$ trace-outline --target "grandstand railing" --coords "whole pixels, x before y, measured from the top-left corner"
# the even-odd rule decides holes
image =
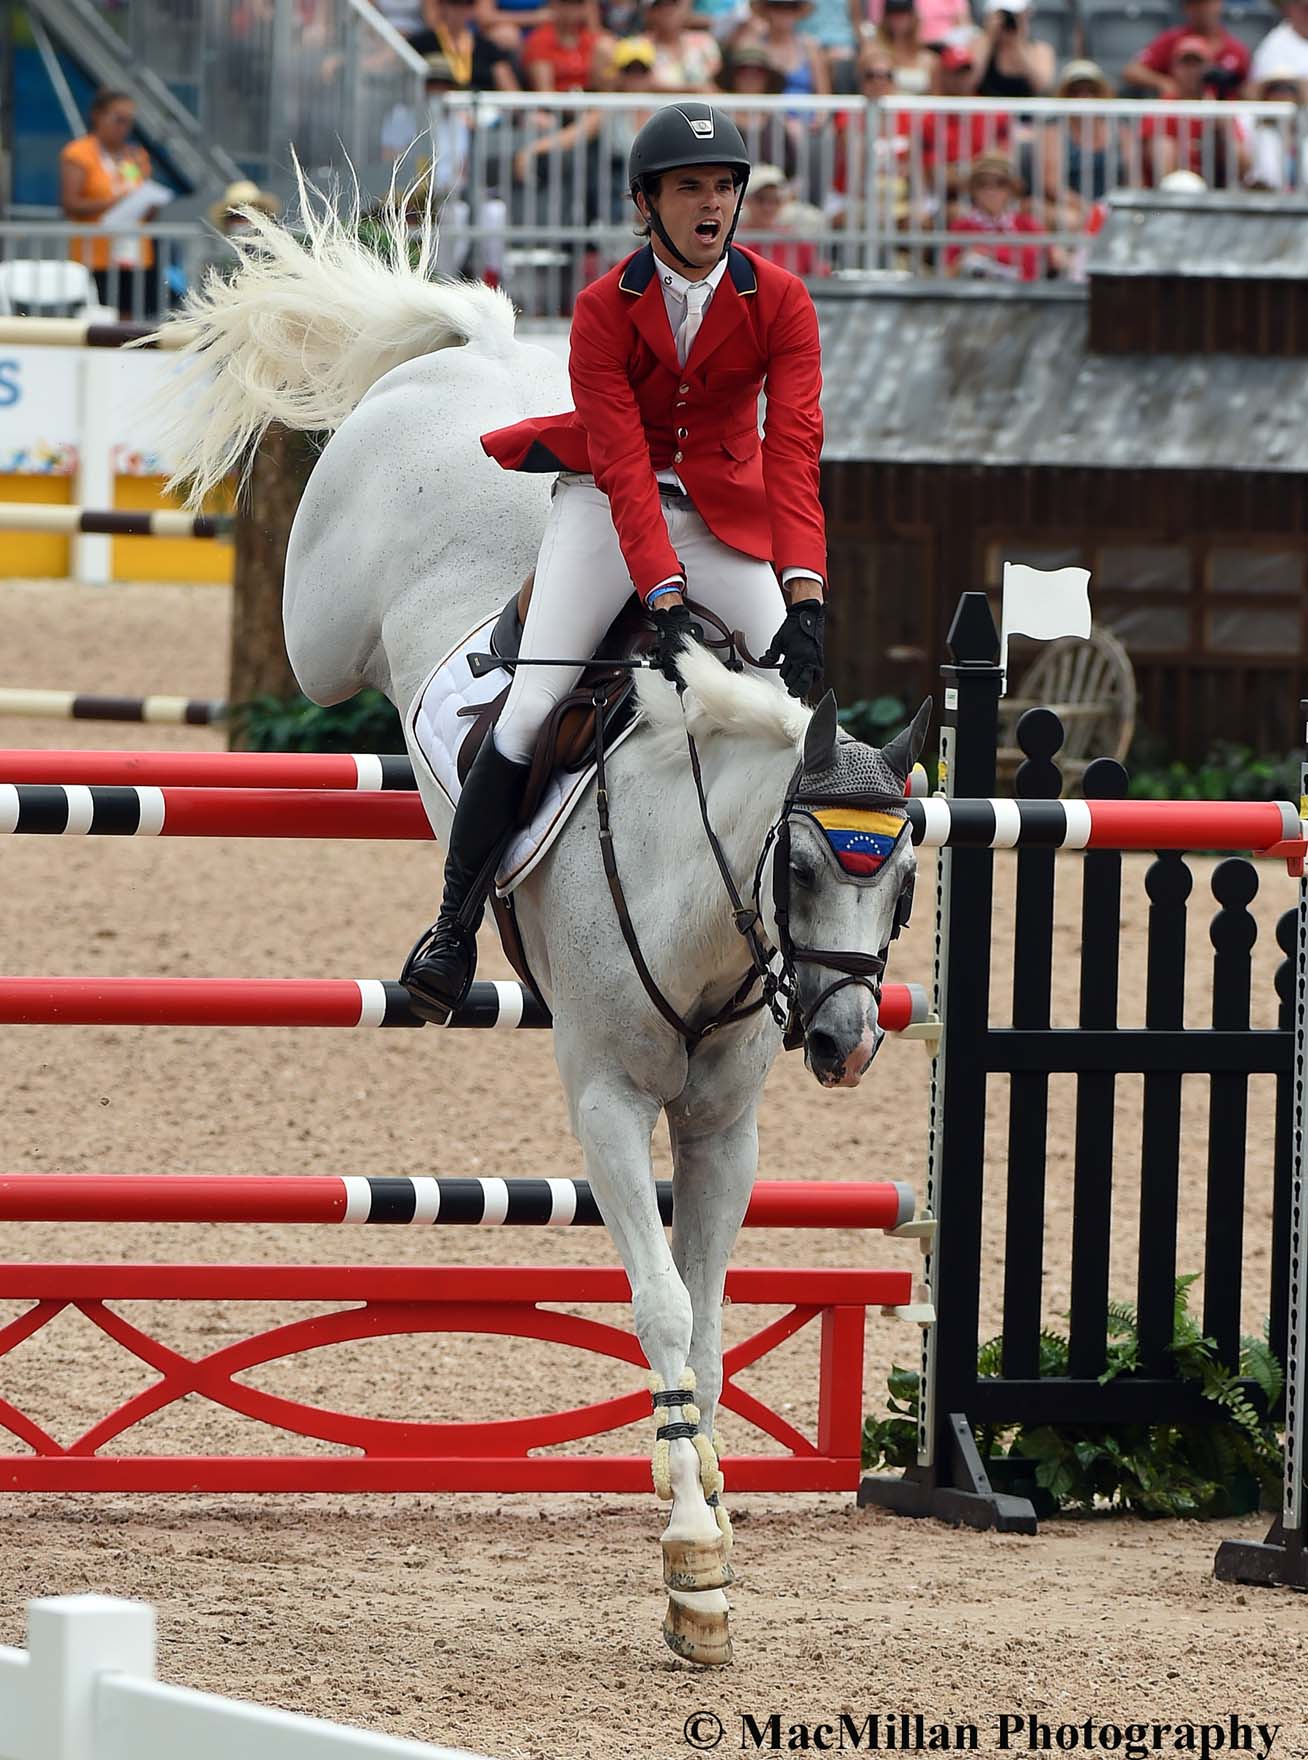
[[[755,164],[778,163],[786,174],[794,205],[776,231],[754,231],[747,215],[740,239],[809,279],[877,274],[1045,279],[1079,279],[1109,192],[1156,187],[1170,170],[1191,170],[1210,186],[1235,194],[1253,188],[1302,193],[1308,183],[1308,111],[1281,103],[899,98],[871,104],[855,97],[715,99],[739,121]],[[565,318],[581,288],[634,249],[637,242],[626,184],[626,158],[632,135],[650,111],[620,94],[450,94],[430,104],[430,131],[405,159],[401,181],[417,180],[440,208],[439,270],[450,275],[479,274],[500,281],[528,317]],[[207,226],[161,223],[126,236],[150,238],[161,264],[155,276],[110,270],[104,297],[137,320],[168,310],[211,264],[232,260],[226,244]],[[966,231],[969,175],[980,154],[997,151],[1010,159],[1025,180],[1023,233],[999,239]],[[15,220],[0,222],[0,260],[83,257],[97,226]],[[397,152],[418,134],[415,118],[391,115]]]
[[[1301,191],[1307,182],[1308,114],[1289,103],[896,98],[714,97],[740,123],[754,161],[781,165],[796,204],[784,230],[760,234],[743,223],[739,238],[809,277],[886,273],[1021,276],[1035,252],[1036,278],[1082,275],[1089,238],[1103,219],[1102,199],[1113,190],[1156,187],[1170,170],[1190,170],[1212,188]],[[442,200],[443,257],[458,272],[491,272],[532,316],[566,314],[580,288],[635,247],[625,172],[627,147],[651,106],[634,107],[624,94],[447,94],[432,106],[436,192]],[[1021,208],[1036,230],[1010,244],[955,230],[974,160],[985,152],[1001,152],[1017,166],[1030,191]]]
[[[317,0],[309,13],[294,0],[263,0],[257,5],[235,5],[232,0],[121,0],[107,15],[123,34],[135,59],[162,79],[196,116],[205,132],[224,146],[252,179],[284,196],[292,186],[290,144],[310,173],[345,172],[347,156],[364,191],[385,192],[392,164],[425,125],[425,62],[366,0]]]

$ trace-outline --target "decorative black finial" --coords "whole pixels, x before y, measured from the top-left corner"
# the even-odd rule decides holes
[[[999,658],[999,637],[986,593],[970,590],[962,595],[948,634],[947,645],[955,663],[959,665],[997,665]]]

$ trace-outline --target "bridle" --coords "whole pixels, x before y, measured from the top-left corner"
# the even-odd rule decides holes
[[[863,984],[878,1002],[890,944],[909,923],[913,892],[912,872],[900,885],[890,936],[879,953],[823,949],[796,944],[791,933],[790,860],[792,818],[832,804],[833,797],[806,791],[803,757],[792,775],[779,813],[766,835],[754,872],[751,903],[744,902],[709,816],[698,750],[688,724],[686,730],[687,746],[703,827],[731,905],[732,919],[749,955],[750,968],[722,1009],[700,1026],[691,1025],[675,1010],[659,988],[644,959],[621,885],[612,835],[605,763],[605,706],[601,691],[594,695],[597,810],[602,861],[625,944],[651,1003],[692,1052],[710,1035],[767,1008],[782,1030],[785,1050],[799,1049],[817,1011],[840,989]],[[877,791],[840,792],[839,806],[898,815],[903,822],[887,865],[911,831],[901,794],[898,799]],[[811,964],[839,974],[806,1009],[799,1000],[799,967]],[[762,890],[769,852],[772,856],[772,900],[779,944],[773,949],[763,934]],[[879,874],[858,880],[841,872],[840,884],[876,885]],[[748,1001],[757,984],[760,994]]]
[[[831,805],[831,797],[811,794],[803,788],[804,767],[801,761],[790,781],[779,816],[768,833],[754,873],[754,902],[757,915],[768,852],[772,849],[772,899],[781,963],[778,991],[787,998],[786,1018],[776,1015],[783,1028],[783,1046],[787,1051],[801,1047],[816,1014],[831,997],[846,987],[866,986],[879,1005],[890,945],[910,922],[914,883],[912,870],[901,883],[896,899],[890,935],[879,952],[825,949],[795,943],[791,930],[791,824],[796,815],[812,817],[811,809]],[[885,865],[889,865],[912,830],[902,800],[869,791],[839,796],[840,806],[896,815],[903,821]],[[807,964],[838,973],[805,1008],[799,997],[799,968]],[[876,885],[880,874],[861,881],[841,873],[838,883],[850,885]],[[705,829],[714,842],[706,816]]]

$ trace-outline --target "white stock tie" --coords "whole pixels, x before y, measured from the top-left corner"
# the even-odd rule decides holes
[[[702,323],[704,311],[714,288],[706,281],[688,284],[686,291],[686,314],[678,328],[676,342],[679,363],[684,366],[687,360],[695,338]]]

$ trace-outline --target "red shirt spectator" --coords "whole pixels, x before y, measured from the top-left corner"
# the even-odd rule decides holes
[[[934,112],[921,117],[919,130],[909,132],[912,144],[920,144],[924,165],[929,169],[939,161],[950,167],[975,159],[982,154],[1002,151],[1007,143],[1011,119],[1004,113],[943,114]],[[942,95],[948,97],[970,97],[969,79],[973,66],[973,52],[970,47],[954,45],[946,49],[940,57]]]
[[[1179,44],[1189,38],[1203,39],[1208,65],[1218,76],[1209,83],[1214,95],[1223,98],[1235,97],[1250,76],[1251,54],[1243,43],[1224,29],[1222,22],[1222,0],[1186,0],[1183,10],[1185,22],[1156,36],[1137,57],[1125,67],[1123,77],[1127,83],[1164,96],[1178,96],[1172,69]]]
[[[1247,131],[1242,118],[1228,113],[1220,119],[1215,109],[1211,115],[1163,115],[1144,119],[1140,137],[1149,144],[1152,174],[1156,183],[1175,170],[1188,170],[1214,187],[1224,187],[1239,180],[1247,166]],[[1169,68],[1174,89],[1162,102],[1184,101],[1213,103],[1216,95],[1208,81],[1209,62],[1207,41],[1199,36],[1183,35],[1176,45]]]
[[[1021,235],[1039,234],[1046,229],[1018,205],[1019,187],[1012,167],[1002,155],[984,154],[974,163],[969,180],[970,202],[949,221],[949,235],[965,234],[980,239],[1015,239]],[[1037,248],[1010,243],[989,242],[947,246],[944,261],[945,275],[1032,282],[1042,278],[1041,252]]]
[[[581,91],[592,87],[596,53],[602,38],[586,24],[590,0],[552,0],[549,19],[528,34],[522,47],[522,59],[530,88],[542,91]]]
[[[945,254],[946,272],[957,275],[966,274],[1025,282],[1040,280],[1039,253],[1034,247],[987,243],[965,247],[950,245]],[[960,233],[982,235],[991,238],[1040,233],[1043,229],[1026,211],[1008,212],[998,215],[987,215],[974,208],[965,208],[956,215],[950,225],[950,235]]]

